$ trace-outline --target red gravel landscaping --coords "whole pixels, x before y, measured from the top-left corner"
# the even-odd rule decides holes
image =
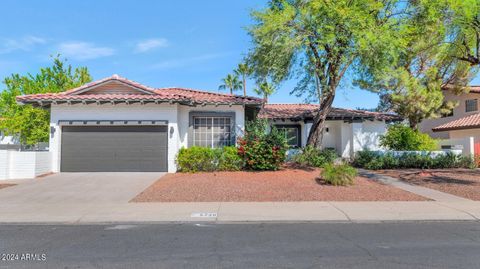
[[[16,185],[14,184],[0,184],[0,189],[12,186]]]
[[[375,171],[390,176],[391,176],[412,184],[418,185],[434,189],[440,191],[463,197],[468,199],[480,201],[480,170],[478,169],[473,170],[469,169],[429,169],[425,170],[413,169],[408,169],[406,170],[389,170]]]
[[[285,168],[278,171],[254,172],[243,171],[239,172],[220,172],[188,174],[184,173],[168,174],[160,179],[132,200],[132,202],[255,202],[280,201],[423,201],[428,199],[390,186],[378,183],[361,177],[357,177],[353,186],[339,187],[327,185],[319,179],[320,169]]]

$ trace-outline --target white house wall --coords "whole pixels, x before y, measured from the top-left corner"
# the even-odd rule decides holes
[[[322,142],[322,148],[334,148],[339,156],[346,158],[353,157],[354,153],[363,149],[376,150],[380,150],[379,139],[386,131],[387,127],[386,123],[382,121],[367,121],[350,123],[342,120],[330,120],[326,122]],[[305,123],[302,121],[278,120],[273,122],[273,124],[288,125],[300,125],[302,132],[302,147],[306,146],[308,135],[312,125],[311,123]],[[328,127],[328,133],[326,130]]]
[[[7,136],[2,132],[0,132],[0,145],[6,145],[19,144],[19,139],[17,137],[13,136]]]

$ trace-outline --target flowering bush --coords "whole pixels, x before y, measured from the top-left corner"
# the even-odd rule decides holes
[[[272,126],[270,130],[269,130],[267,121],[263,120],[255,120],[255,121],[247,123],[246,128],[245,137],[238,139],[238,154],[244,158],[246,169],[259,170],[278,170],[281,165],[285,160],[286,156],[286,151],[288,147],[287,140],[284,134],[276,128]]]

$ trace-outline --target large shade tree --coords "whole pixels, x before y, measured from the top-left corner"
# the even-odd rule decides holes
[[[307,144],[317,147],[321,146],[326,118],[331,109],[337,89],[344,80],[347,73],[361,67],[363,58],[371,59],[376,65],[381,66],[387,64],[385,55],[390,53],[389,47],[399,42],[393,29],[398,26],[395,14],[398,7],[396,0],[286,0],[272,0],[265,9],[252,12],[255,24],[248,28],[253,41],[253,47],[249,54],[248,60],[255,70],[254,76],[261,78],[268,77],[277,84],[292,78],[299,78],[298,83],[292,93],[309,97],[318,101],[320,108],[316,114],[308,138]]]
[[[476,0],[444,0],[449,7],[449,11],[444,13],[444,18],[443,25],[446,26],[451,55],[452,55],[460,60],[468,63],[472,66],[480,66],[480,1]]]
[[[448,113],[455,107],[456,103],[451,101],[445,101],[442,90],[448,90],[458,94],[464,91],[465,87],[472,78],[475,72],[468,63],[455,56],[454,51],[451,40],[453,37],[446,22],[451,15],[452,5],[448,1],[440,0],[430,0],[428,1],[411,1],[405,6],[399,19],[400,26],[397,30],[397,36],[402,42],[392,47],[395,57],[390,60],[390,64],[383,66],[376,65],[374,61],[367,59],[368,67],[361,74],[361,78],[356,82],[363,88],[381,93],[382,103],[408,120],[411,128],[417,129],[422,120],[429,118],[435,118]]]
[[[18,105],[15,98],[20,95],[50,93],[58,93],[81,85],[91,81],[91,77],[86,67],[73,68],[58,57],[53,59],[53,65],[49,67],[41,68],[37,74],[25,74],[27,75],[14,74],[4,79],[5,88],[0,94],[0,117],[3,118],[0,122],[0,128],[5,134],[19,136],[21,143],[27,145],[33,145],[39,142],[47,142],[49,138],[49,121],[50,115],[49,110],[34,107],[30,105]]]

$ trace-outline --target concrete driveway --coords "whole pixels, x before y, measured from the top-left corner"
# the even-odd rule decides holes
[[[166,173],[128,173],[120,172],[118,173],[60,173],[37,179],[24,182],[16,186],[5,188],[0,191],[0,204],[81,204],[118,203],[126,203]]]

